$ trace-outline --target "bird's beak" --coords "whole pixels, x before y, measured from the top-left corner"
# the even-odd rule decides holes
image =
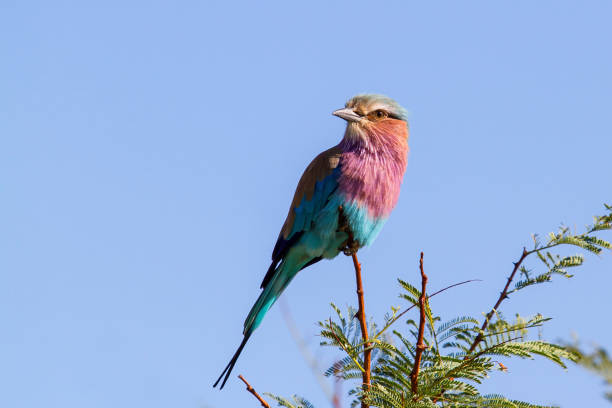
[[[362,118],[362,117],[349,108],[344,108],[334,111],[332,114],[343,119],[344,119],[349,122],[359,122]]]

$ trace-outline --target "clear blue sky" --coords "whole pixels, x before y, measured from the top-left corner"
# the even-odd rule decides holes
[[[380,320],[390,303],[400,306],[396,277],[416,281],[418,253],[423,249],[432,290],[469,278],[484,280],[437,296],[431,305],[445,318],[488,311],[531,232],[547,233],[562,223],[582,227],[611,197],[612,8],[609,1],[425,2],[256,2],[39,2],[3,0],[0,6],[0,319],[0,406],[15,408],[256,407],[256,403],[234,376],[222,393],[210,387],[240,341],[243,320],[255,298],[299,176],[316,153],[339,142],[345,123],[329,114],[357,92],[378,92],[395,98],[410,111],[411,154],[399,204],[374,246],[362,252],[368,314]],[[569,339],[572,333],[612,349],[611,306],[612,256],[590,257],[574,279],[522,292],[503,304],[506,315],[542,313],[555,319],[542,331],[545,339]],[[243,374],[260,390],[284,395],[301,394],[321,408],[329,405],[288,330],[277,304],[255,334],[234,371]],[[570,407],[606,407],[600,380],[574,366],[565,371],[543,360],[509,363],[509,372],[497,374],[482,388],[521,399]],[[355,302],[351,261],[343,256],[331,262],[322,262],[298,275],[284,296],[300,332],[325,369],[340,353],[319,350],[315,322],[330,315],[329,301],[342,305]]]

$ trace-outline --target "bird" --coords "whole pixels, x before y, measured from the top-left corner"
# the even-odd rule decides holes
[[[344,108],[336,110],[332,114],[345,120],[347,124],[343,137],[337,145],[322,152],[312,160],[299,180],[289,211],[272,252],[272,261],[261,284],[262,292],[252,307],[244,323],[243,339],[235,353],[213,386],[223,388],[248,340],[261,323],[267,312],[298,272],[324,259],[333,259],[341,252],[348,255],[373,242],[398,201],[401,185],[407,165],[409,133],[407,119],[407,111],[391,98],[377,94],[360,94],[348,100]]]

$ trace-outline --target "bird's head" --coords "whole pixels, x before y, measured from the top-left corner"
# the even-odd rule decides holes
[[[392,135],[397,137],[408,138],[407,119],[407,111],[392,99],[383,95],[371,94],[361,94],[352,98],[346,103],[345,108],[334,111],[333,115],[337,116],[347,121],[347,126],[345,138],[355,141],[360,140],[367,142],[374,137],[380,135]]]

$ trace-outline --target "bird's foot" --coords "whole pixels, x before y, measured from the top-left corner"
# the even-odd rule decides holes
[[[354,254],[356,254],[360,246],[358,241],[350,240],[340,249],[346,256],[351,256]]]
[[[338,228],[338,232],[346,232],[348,236],[348,240],[338,249],[341,251],[347,256],[351,256],[357,252],[360,246],[359,242],[355,240],[352,232],[343,211],[343,206],[338,206],[339,213]]]

